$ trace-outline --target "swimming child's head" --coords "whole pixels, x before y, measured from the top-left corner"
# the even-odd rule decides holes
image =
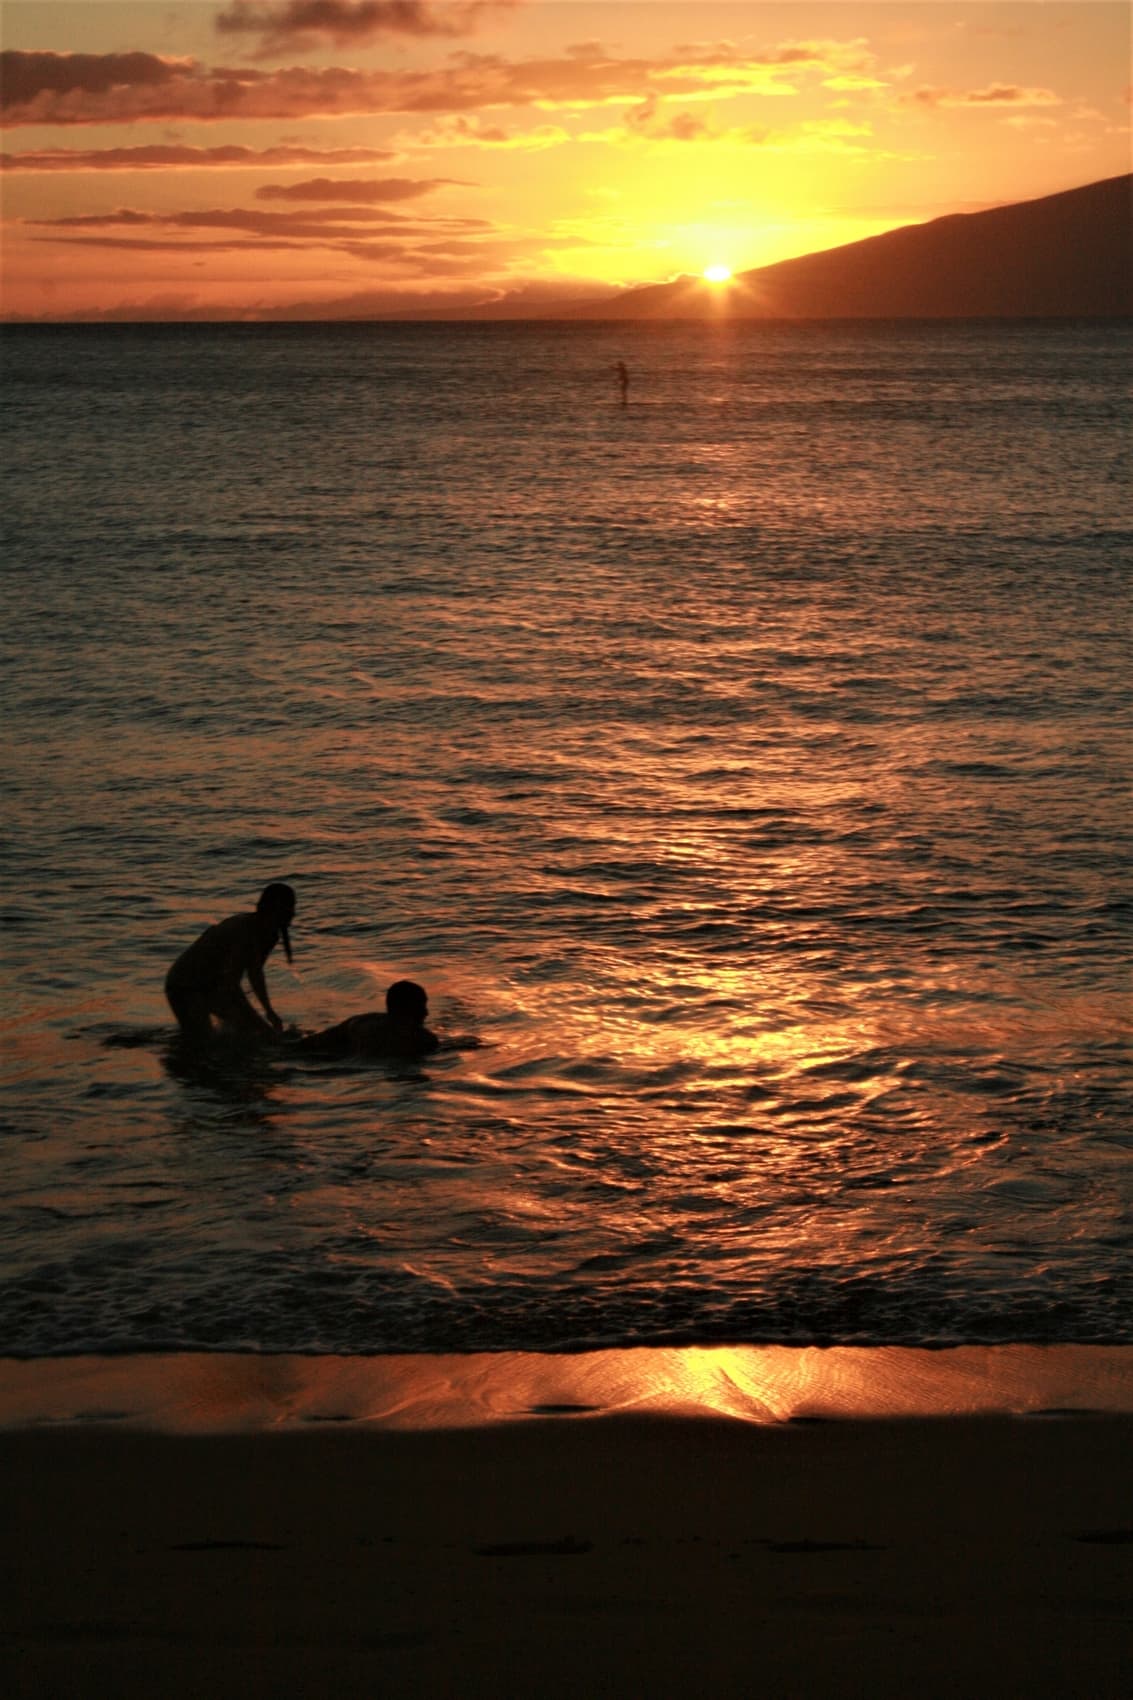
[[[417,983],[407,980],[400,980],[389,987],[386,994],[386,1007],[388,1016],[395,1021],[417,1025],[424,1024],[428,1011],[428,1002],[426,990]]]
[[[257,911],[265,915],[278,927],[288,962],[293,962],[288,929],[296,910],[296,896],[293,888],[283,883],[278,882],[267,885],[257,903]]]

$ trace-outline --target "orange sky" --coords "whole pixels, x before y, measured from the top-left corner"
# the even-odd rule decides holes
[[[3,316],[120,318],[365,316],[419,305],[458,308],[508,296],[544,300],[719,268],[744,269],[946,213],[1030,198],[1130,170],[1130,8],[1121,3],[857,3],[575,0],[221,0],[215,3],[19,0],[3,6]]]

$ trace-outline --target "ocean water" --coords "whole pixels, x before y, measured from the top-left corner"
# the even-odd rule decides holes
[[[615,1343],[1131,1341],[1130,766],[1130,324],[596,325],[14,328],[3,335],[3,1019],[0,1351],[30,1354],[170,1348],[328,1351],[568,1349]],[[283,1054],[186,1059],[161,994],[166,965],[208,922],[245,907],[276,878],[296,886],[295,967],[268,962],[275,1006],[300,1031],[380,1005],[386,984],[406,974],[425,983],[444,1050],[421,1063],[301,1063]],[[619,406],[615,360],[631,368],[629,406]]]

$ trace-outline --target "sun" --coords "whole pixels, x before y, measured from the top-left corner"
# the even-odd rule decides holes
[[[723,264],[715,263],[705,268],[702,274],[705,280],[711,283],[724,283],[730,280],[733,274],[731,268]]]

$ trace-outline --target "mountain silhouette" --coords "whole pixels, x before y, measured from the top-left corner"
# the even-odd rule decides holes
[[[692,276],[665,284],[631,289],[567,315],[585,319],[688,318],[1109,317],[1133,314],[1133,173],[1037,199],[903,227],[837,248],[738,273],[725,290]]]

